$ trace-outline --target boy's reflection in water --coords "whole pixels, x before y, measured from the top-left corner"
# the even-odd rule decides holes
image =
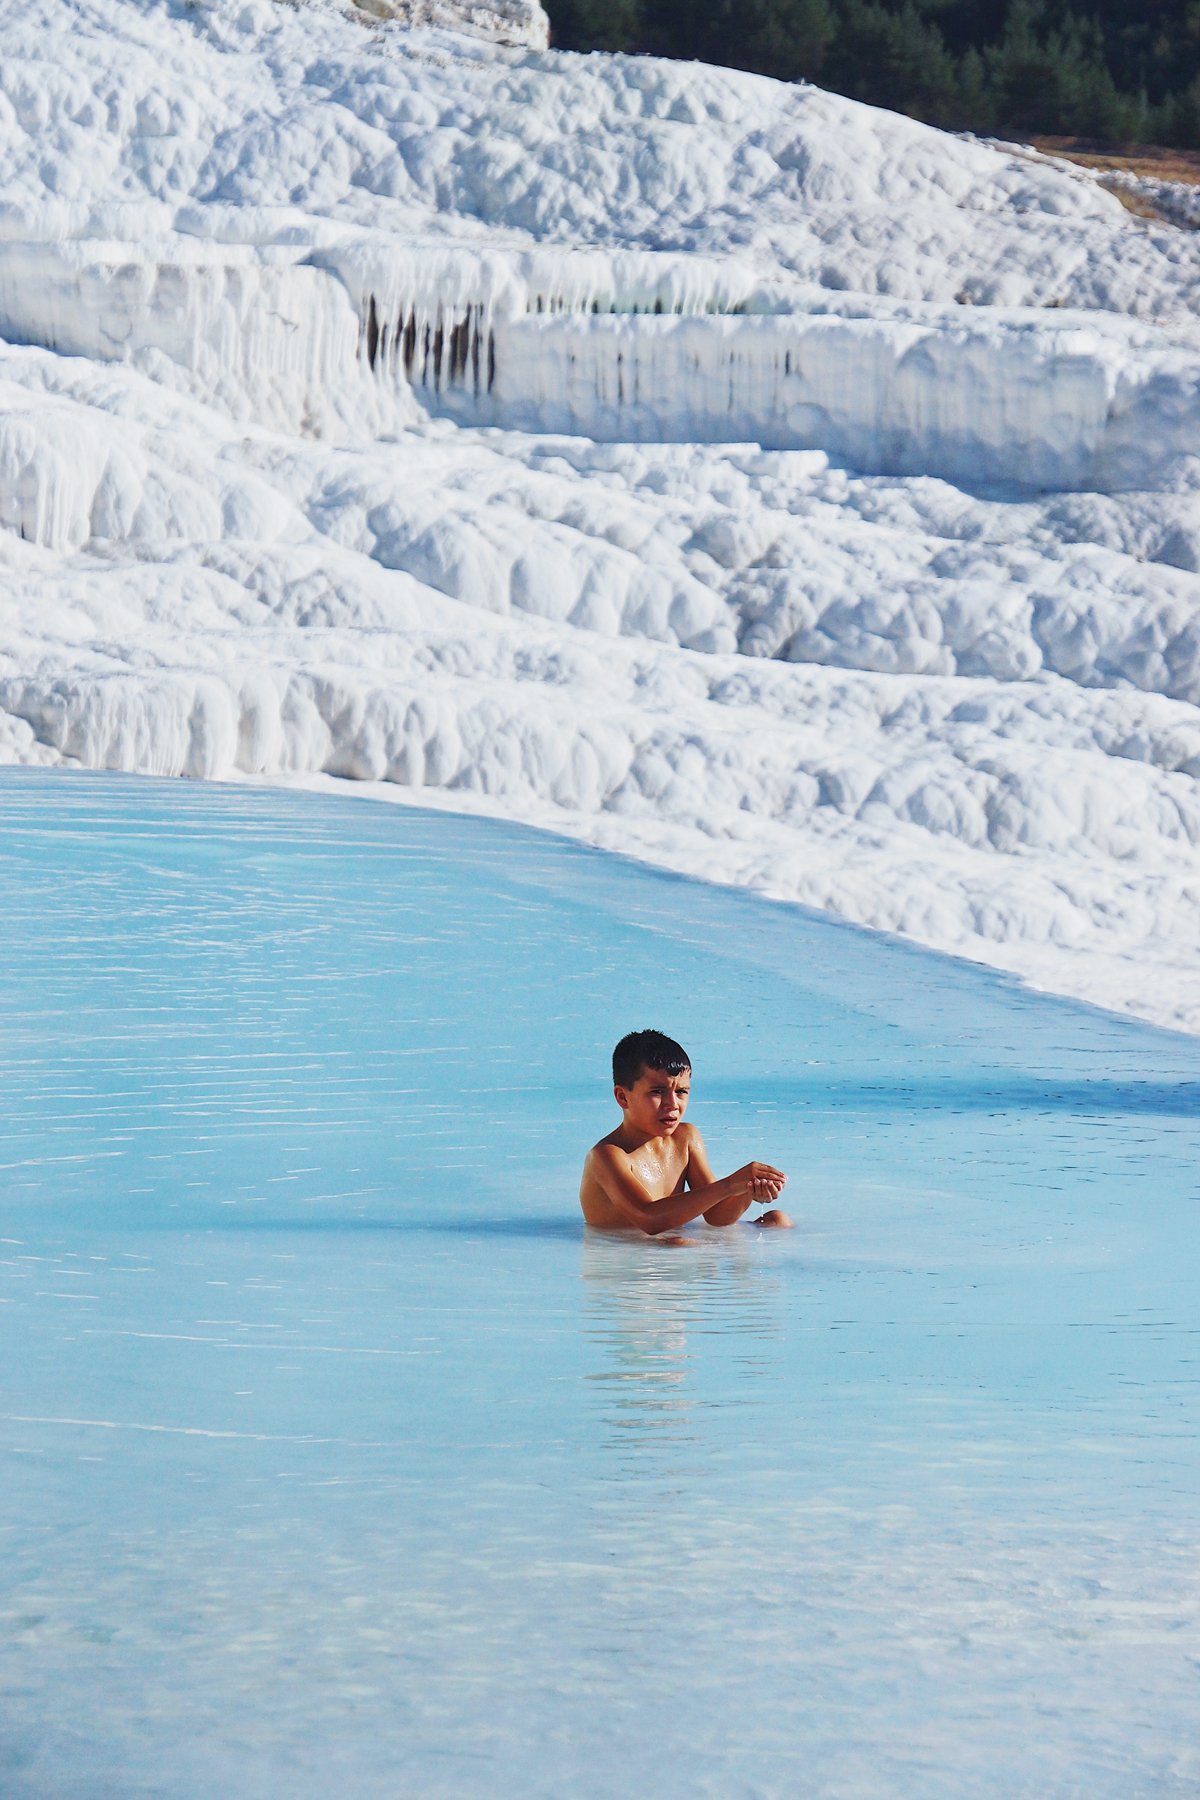
[[[782,1332],[782,1290],[774,1263],[758,1234],[722,1234],[693,1247],[673,1247],[637,1234],[585,1230],[581,1253],[581,1275],[586,1287],[584,1333],[596,1353],[586,1378],[606,1429],[603,1443],[624,1451],[652,1450],[667,1444],[697,1443],[706,1435],[705,1414],[760,1402],[776,1368]]]

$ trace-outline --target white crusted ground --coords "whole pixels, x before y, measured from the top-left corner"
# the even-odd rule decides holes
[[[1092,180],[823,95],[706,67],[525,51],[308,8],[3,2],[0,6],[0,311],[17,346],[0,353],[0,757],[210,776],[350,776],[542,823],[673,866],[808,901],[1161,1023],[1200,1028],[1200,333],[1200,238],[1133,218]]]

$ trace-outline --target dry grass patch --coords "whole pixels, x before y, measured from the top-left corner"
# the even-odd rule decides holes
[[[1124,171],[1137,176],[1200,186],[1200,150],[1174,149],[1151,145],[1112,143],[1074,137],[1036,137],[1031,140],[1034,147],[1044,154],[1060,157],[1098,171]],[[1135,213],[1140,209],[1135,197],[1118,192],[1118,198]]]

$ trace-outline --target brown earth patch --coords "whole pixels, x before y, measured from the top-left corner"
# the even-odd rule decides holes
[[[1043,154],[1060,157],[1098,171],[1125,171],[1139,176],[1200,186],[1200,150],[1174,149],[1151,145],[1112,143],[1073,137],[1036,137],[1031,140],[1034,147]]]

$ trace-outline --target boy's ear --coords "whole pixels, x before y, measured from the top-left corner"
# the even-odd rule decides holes
[[[614,1085],[614,1096],[618,1105],[622,1111],[628,1110],[629,1098],[628,1090],[619,1085]]]

